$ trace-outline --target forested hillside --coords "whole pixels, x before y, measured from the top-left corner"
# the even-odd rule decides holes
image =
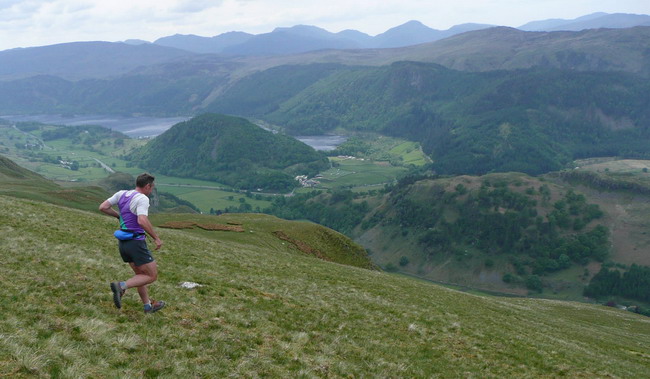
[[[188,121],[177,124],[132,155],[133,163],[143,168],[173,176],[204,179],[221,182],[239,188],[251,190],[286,191],[296,186],[295,175],[304,174],[313,175],[327,166],[327,159],[312,148],[295,139],[288,136],[267,131],[241,118],[215,114],[204,114]]]
[[[373,252],[373,259],[385,267],[397,269],[433,279],[504,290],[508,287],[526,287],[534,291],[542,291],[544,277],[552,273],[578,266],[584,266],[593,261],[602,262],[610,257],[609,230],[599,221],[604,215],[598,205],[588,203],[584,195],[522,174],[494,174],[482,177],[463,176],[451,178],[408,176],[381,193],[353,193],[349,191],[336,191],[330,194],[316,192],[287,199],[277,199],[268,211],[286,218],[307,218],[354,236]],[[482,271],[494,278],[482,282],[474,270]],[[459,281],[454,275],[466,277]],[[545,287],[553,287],[550,281]]]
[[[222,104],[238,104],[238,113],[263,117],[286,128],[291,133],[327,133],[339,128],[355,131],[373,131],[418,141],[434,160],[434,167],[439,173],[458,174],[477,174],[493,171],[518,171],[535,174],[557,170],[573,159],[592,156],[621,156],[646,157],[650,151],[650,110],[647,106],[647,95],[650,91],[650,84],[631,75],[620,73],[584,73],[540,69],[470,73],[451,70],[433,64],[402,62],[387,66],[372,68],[342,67],[323,78],[324,73],[332,70],[332,66],[309,66],[293,67],[282,72],[284,80],[302,85],[277,87],[270,97],[279,100],[264,102],[266,109],[246,100],[257,86],[270,86],[279,80],[276,69],[254,75],[242,81],[223,96],[224,103],[217,101],[214,106],[222,110]],[[313,84],[305,87],[306,76]]]

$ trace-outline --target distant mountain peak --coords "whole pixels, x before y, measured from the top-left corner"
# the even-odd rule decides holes
[[[601,12],[597,12],[570,20],[562,19],[550,19],[530,22],[519,27],[518,29],[528,31],[579,31],[589,29],[609,28],[613,29],[628,28],[638,26],[650,26],[650,15],[646,15],[619,13],[610,14]]]

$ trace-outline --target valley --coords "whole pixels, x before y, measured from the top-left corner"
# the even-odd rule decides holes
[[[645,187],[648,161],[609,158],[575,161],[573,169],[536,178],[519,175],[501,176],[503,181],[532,193],[552,185],[546,205],[556,202],[563,191],[577,191],[602,210],[605,216],[601,221],[609,231],[608,258],[550,271],[539,277],[540,284],[529,283],[536,269],[517,268],[518,275],[508,277],[513,270],[513,256],[488,254],[485,248],[461,244],[450,249],[455,253],[432,255],[413,221],[402,221],[394,226],[387,224],[386,214],[377,211],[394,191],[396,183],[432,163],[417,143],[372,133],[356,133],[335,149],[328,152],[329,168],[319,172],[309,182],[287,194],[246,191],[218,182],[162,175],[156,172],[159,192],[169,194],[206,214],[237,213],[269,213],[291,219],[308,219],[344,232],[368,249],[374,262],[386,270],[404,273],[452,285],[474,287],[481,290],[560,299],[584,301],[582,290],[601,269],[603,263],[629,266],[633,264],[650,265],[649,237],[645,231],[650,210],[645,197],[609,191],[586,184],[572,183],[569,176],[584,172],[607,176],[618,183],[622,180],[633,181]],[[23,122],[16,125],[5,123],[0,145],[7,156],[14,157],[19,164],[69,187],[97,185],[109,174],[102,163],[112,170],[135,175],[143,171],[129,160],[129,152],[147,144],[147,139],[134,139],[102,128],[82,126],[60,126]],[[490,175],[478,180],[470,177],[451,178],[453,185],[466,191],[477,191],[482,180],[499,176]],[[318,215],[306,209],[289,212],[285,211],[304,202],[318,204],[322,211],[331,208],[332,216]],[[78,163],[76,169],[64,166],[53,158]],[[446,219],[454,221],[454,210],[443,211]],[[343,204],[357,205],[344,211]],[[422,198],[418,203],[432,195],[435,191]],[[538,208],[542,215],[548,211]],[[422,202],[422,209],[429,207]]]
[[[650,15],[595,13],[572,20],[554,19],[527,23],[518,28],[470,23],[438,31],[413,20],[374,36],[350,29],[335,33],[310,25],[278,27],[267,33],[230,32],[212,37],[178,34],[153,41],[77,42],[0,51],[0,115],[0,166],[0,377],[310,377],[646,377],[648,372],[650,331]],[[165,244],[153,253],[159,266],[159,279],[151,286],[152,296],[169,304],[159,313],[144,316],[134,290],[126,292],[123,308],[115,310],[108,283],[131,272],[119,259],[112,232],[119,224],[97,211],[98,205],[118,190],[133,188],[134,177],[145,171],[157,177],[150,198],[149,219]],[[184,10],[197,17],[209,10],[197,2]]]

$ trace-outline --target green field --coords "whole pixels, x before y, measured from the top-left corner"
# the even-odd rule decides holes
[[[400,157],[401,162],[406,165],[422,166],[430,162],[430,160],[422,151],[419,143],[413,142],[404,142],[390,149],[388,153],[396,155]]]
[[[381,185],[392,183],[401,175],[405,174],[409,170],[403,167],[398,167],[392,166],[387,162],[379,162],[366,159],[354,158],[330,157],[334,167],[320,174],[324,177],[320,181],[323,188],[352,187],[361,187]]]
[[[170,193],[197,206],[203,213],[207,213],[211,208],[215,210],[224,210],[229,207],[239,207],[243,204],[250,204],[253,211],[258,211],[262,210],[270,205],[270,201],[257,198],[261,195],[252,194],[248,195],[245,193],[216,189],[200,188],[175,185],[176,184],[168,184],[164,182],[158,184],[159,191]],[[267,198],[266,194],[263,198]]]

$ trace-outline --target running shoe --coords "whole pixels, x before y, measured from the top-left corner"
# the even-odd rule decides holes
[[[151,305],[152,306],[148,309],[145,308],[144,313],[147,314],[156,312],[161,309],[165,307],[165,302],[163,301],[158,301],[152,300]]]
[[[121,289],[121,288],[118,282],[112,282],[111,284],[110,282],[110,287],[113,293],[113,298],[115,306],[119,309],[121,308],[121,299],[125,292],[125,290]]]

